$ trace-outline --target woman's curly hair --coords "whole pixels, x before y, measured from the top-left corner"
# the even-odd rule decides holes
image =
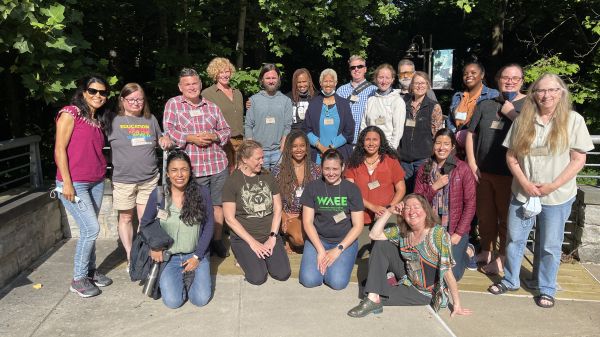
[[[299,138],[304,140],[307,150],[307,156],[309,150],[309,140],[304,132],[297,130],[293,130],[286,138],[280,166],[280,172],[278,178],[280,188],[283,197],[287,200],[292,200],[294,192],[293,186],[298,181],[294,168],[292,150],[294,141]],[[305,159],[304,166],[304,183],[306,184],[312,180],[311,171],[311,161],[308,155]]]
[[[205,205],[200,189],[200,185],[196,183],[191,175],[184,189],[184,198],[183,205],[181,210],[180,219],[183,223],[189,226],[196,224],[203,226],[207,211]],[[182,160],[186,162],[191,174],[192,170],[191,160],[183,150],[175,149],[168,154],[167,161],[167,172],[171,162],[175,160]],[[172,185],[170,180],[167,175],[165,194],[169,203],[171,198],[170,199]]]
[[[360,132],[356,145],[349,159],[348,164],[349,168],[356,168],[360,166],[363,162],[365,158],[366,153],[365,149],[364,144],[365,139],[368,132],[375,132],[379,134],[380,138],[380,145],[378,153],[381,155],[381,161],[386,155],[393,159],[399,160],[397,152],[390,146],[386,137],[383,131],[379,127],[375,126],[368,126]]]

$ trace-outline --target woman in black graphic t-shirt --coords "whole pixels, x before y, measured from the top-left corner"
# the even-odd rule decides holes
[[[279,231],[282,211],[282,204],[278,186],[271,174],[262,170],[264,156],[261,143],[251,140],[246,140],[240,146],[237,153],[237,167],[225,183],[222,194],[224,215],[228,224],[233,231],[231,238],[231,248],[249,283],[257,285],[263,284],[267,279],[267,273],[275,279],[282,281],[287,280],[291,273],[289,262]]]

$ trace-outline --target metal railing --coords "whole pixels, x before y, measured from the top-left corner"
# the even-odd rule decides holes
[[[600,163],[590,163],[589,161],[589,157],[590,155],[595,156],[600,155],[600,152],[592,151],[588,152],[587,153],[588,157],[586,159],[586,163],[584,167],[600,167]],[[585,178],[600,179],[600,175],[595,175],[579,174],[578,173],[577,178]],[[594,145],[596,145],[600,144],[600,135],[591,135]]]
[[[1,141],[0,142],[0,152],[23,147],[28,147],[28,151],[18,151],[16,153],[0,159],[0,163],[9,162],[8,168],[0,171],[0,177],[13,172],[22,170],[28,167],[29,174],[19,174],[18,176],[6,181],[0,183],[0,188],[22,180],[29,179],[30,184],[33,189],[41,187],[43,182],[42,168],[41,164],[40,155],[39,144],[41,137],[37,135],[32,136]],[[25,164],[18,164],[14,166],[9,163],[13,161],[26,157],[29,157],[29,162]]]

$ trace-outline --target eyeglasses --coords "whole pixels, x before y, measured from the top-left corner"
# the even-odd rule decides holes
[[[404,71],[399,73],[400,77],[412,77],[414,75],[414,71]]]
[[[500,79],[506,82],[509,82],[507,81],[512,80],[512,82],[519,82],[522,78],[523,77],[515,76],[501,76]]]
[[[108,90],[100,90],[92,88],[87,88],[86,91],[92,96],[93,96],[99,93],[102,97],[107,97],[109,93]]]
[[[550,88],[546,89],[537,89],[533,90],[533,93],[541,97],[547,94],[553,94],[557,93],[562,89],[560,88]]]
[[[414,82],[413,85],[415,87],[422,87],[427,86],[428,83],[426,82]]]
[[[350,71],[353,71],[357,69],[362,69],[366,67],[365,65],[357,65],[355,66],[351,66],[349,67]]]
[[[123,98],[123,100],[127,101],[127,103],[131,105],[136,104],[143,104],[144,102],[144,98],[137,98],[133,99]]]

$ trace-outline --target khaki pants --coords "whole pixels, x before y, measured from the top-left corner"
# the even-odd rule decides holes
[[[507,220],[508,209],[511,196],[511,189],[512,177],[486,173],[482,173],[477,188],[477,210],[478,226],[482,250],[493,251],[499,238],[499,245],[498,250],[501,256],[505,256],[506,246]]]

